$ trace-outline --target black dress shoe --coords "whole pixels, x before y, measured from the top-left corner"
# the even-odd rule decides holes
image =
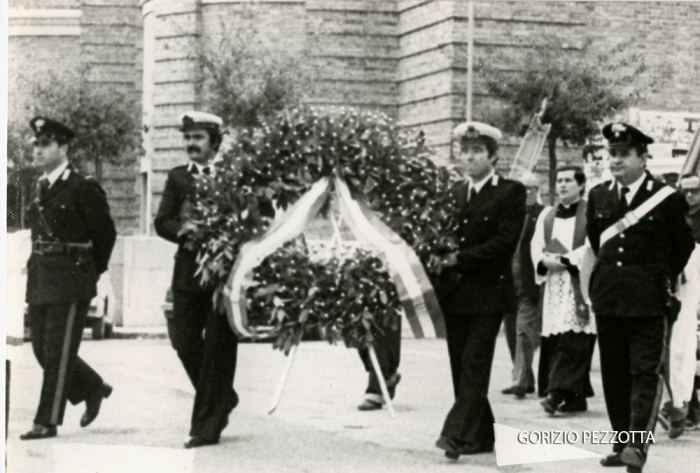
[[[80,427],[86,427],[92,423],[99,413],[101,405],[103,399],[108,398],[114,389],[109,385],[104,382],[99,390],[85,400],[86,406],[86,410],[81,418],[80,423]]]
[[[557,410],[564,400],[550,393],[540,404],[548,414],[553,415]]]
[[[25,433],[20,435],[20,440],[26,440],[45,439],[55,437],[57,436],[57,430],[56,426],[46,426],[39,424],[34,424],[31,430]]]
[[[621,460],[628,466],[628,472],[630,467],[635,468],[641,469],[644,465],[646,459],[644,453],[640,449],[628,446],[621,451],[620,456]]]
[[[445,436],[440,436],[435,445],[439,448],[443,450],[446,457],[452,460],[456,460],[459,458],[461,451],[463,445],[461,441]]]
[[[621,452],[614,452],[608,455],[600,460],[600,464],[605,467],[621,467],[626,465],[621,458]]]
[[[577,400],[568,402],[564,402],[558,409],[561,413],[568,413],[583,412],[587,411],[587,402],[584,398],[580,400]]]
[[[397,372],[387,380],[386,379],[387,390],[391,399],[393,399],[395,395],[397,385],[398,385],[401,379],[401,374]]]
[[[184,443],[184,448],[189,449],[218,444],[218,441],[205,440],[199,437],[190,437],[190,439]]]
[[[489,453],[494,451],[494,444],[486,445],[481,445],[467,444],[463,446],[460,451],[460,454],[466,455],[470,455],[482,453]]]
[[[502,393],[505,394],[516,395],[514,396],[518,399],[524,399],[526,394],[526,389],[519,386],[512,386],[512,387],[502,390]]]
[[[526,394],[532,394],[536,391],[534,387],[523,388],[517,385],[515,385],[508,388],[502,390],[501,393],[509,395],[512,394],[518,396],[523,396],[520,398],[524,398]]]
[[[382,403],[378,402],[368,399],[364,399],[361,404],[357,405],[358,410],[363,411],[369,411],[378,410],[382,409]]]

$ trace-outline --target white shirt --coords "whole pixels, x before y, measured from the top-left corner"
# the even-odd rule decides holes
[[[646,177],[646,173],[643,173],[636,181],[626,186],[630,191],[625,195],[628,205],[631,203],[634,197],[644,181]],[[618,181],[617,186],[618,196],[620,196],[623,185]]]
[[[61,175],[66,169],[70,162],[66,161],[60,165],[55,169],[48,174],[44,173],[41,179],[48,179],[51,186],[58,180]]]
[[[214,164],[224,160],[217,154],[212,160],[205,165],[200,164],[194,161],[190,161],[188,168],[188,172],[192,172],[193,165],[197,170],[198,174],[203,174],[204,167],[209,169],[209,174],[213,176],[216,172],[216,168],[215,168]]]
[[[477,193],[481,190],[488,180],[492,178],[493,177],[495,173],[495,169],[492,169],[490,173],[485,177],[479,181],[475,182],[470,179],[469,182],[470,191],[472,187],[473,188],[475,189]]]

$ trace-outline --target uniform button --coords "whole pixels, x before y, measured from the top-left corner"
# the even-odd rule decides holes
[[[622,262],[618,261],[617,264],[618,267],[621,267],[622,266]]]
[[[620,253],[624,252],[624,248],[623,247],[619,247],[618,250]]]
[[[625,234],[623,233],[621,233],[620,236],[620,238],[625,238]]]

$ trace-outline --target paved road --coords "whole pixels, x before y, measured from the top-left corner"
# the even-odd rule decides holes
[[[266,412],[286,358],[269,345],[241,344],[235,385],[242,399],[219,445],[196,450],[192,469],[180,470],[200,473],[264,471],[269,472],[453,472],[468,467],[469,472],[606,472],[595,458],[497,467],[495,453],[461,458],[458,463],[450,462],[433,446],[453,397],[444,340],[403,340],[401,370],[403,377],[395,398],[397,418],[391,421],[386,410],[366,413],[355,410],[367,379],[355,351],[321,342],[304,343],[299,349],[279,409],[269,417]],[[62,447],[82,445],[87,459],[98,446],[120,445],[175,449],[170,456],[185,452],[180,448],[187,435],[193,391],[168,340],[138,339],[130,340],[84,341],[80,353],[116,388],[111,398],[105,401],[100,417],[87,430],[78,427],[83,406],[68,406],[66,418],[57,438],[31,442],[19,442],[18,435],[29,427],[39,398],[40,372],[28,345],[24,347],[24,359],[13,364],[7,463],[8,473],[79,472],[77,465],[66,466],[59,455]],[[492,407],[499,423],[527,431],[564,430],[579,431],[608,429],[596,356],[593,378],[597,395],[591,400],[589,412],[578,416],[548,418],[535,398],[518,401],[498,391],[509,384],[510,364],[504,338],[499,338],[491,385]],[[672,442],[658,430],[645,473],[700,472],[700,432],[692,432]],[[92,469],[100,472],[133,472],[140,458],[126,448],[111,469]],[[585,445],[588,450],[603,454],[609,452],[609,445]]]

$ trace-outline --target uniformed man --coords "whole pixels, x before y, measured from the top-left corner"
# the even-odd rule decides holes
[[[194,448],[219,443],[221,433],[228,423],[228,416],[240,401],[233,387],[237,358],[238,339],[229,325],[225,315],[213,309],[213,287],[203,286],[195,275],[198,269],[197,252],[186,248],[186,236],[180,233],[189,207],[195,203],[195,175],[215,173],[215,159],[223,138],[221,118],[208,113],[192,111],[179,116],[180,126],[190,163],[172,169],[168,175],[159,209],[154,223],[157,234],[167,240],[178,244],[172,281],[173,307],[172,318],[167,319],[168,331],[171,343],[196,391],[191,422],[190,437],[185,443],[185,448]]]
[[[455,185],[451,191],[457,198],[459,250],[446,258],[447,269],[441,275],[439,300],[444,315],[455,396],[456,400],[446,419],[436,446],[444,450],[447,458],[456,459],[461,455],[494,451],[494,418],[487,395],[496,340],[505,311],[514,305],[515,295],[511,264],[522,230],[525,216],[526,190],[521,183],[503,178],[496,174],[494,168],[497,161],[497,141],[502,137],[499,130],[484,123],[466,122],[455,129],[453,133],[459,147],[457,163],[469,179]]]
[[[35,197],[28,213],[31,230],[32,252],[27,264],[27,298],[33,351],[43,370],[43,380],[39,405],[32,429],[21,436],[23,440],[50,438],[57,435],[57,426],[62,424],[67,399],[74,405],[84,401],[87,408],[79,423],[83,428],[95,421],[103,399],[110,396],[112,389],[78,354],[82,333],[91,299],[96,296],[96,285],[100,275],[106,271],[116,237],[115,225],[111,217],[105,192],[96,180],[81,176],[68,162],[69,142],[75,136],[72,130],[59,122],[43,117],[35,117],[29,123],[34,132],[33,154],[35,163],[45,173],[38,181]]]
[[[674,306],[669,294],[675,281],[687,262],[694,248],[692,233],[685,220],[688,206],[682,195],[655,179],[645,170],[648,145],[654,140],[632,126],[622,123],[613,123],[603,127],[603,135],[609,145],[610,169],[614,179],[600,184],[590,191],[587,212],[587,233],[592,248],[598,259],[590,280],[589,292],[598,330],[601,370],[605,400],[612,430],[630,433],[628,443],[626,434],[613,447],[613,453],[600,461],[605,466],[626,466],[629,473],[641,472],[647,458],[650,432],[654,430],[662,389],[662,378],[659,373],[670,320],[673,316]],[[631,436],[632,430],[645,433]]]

